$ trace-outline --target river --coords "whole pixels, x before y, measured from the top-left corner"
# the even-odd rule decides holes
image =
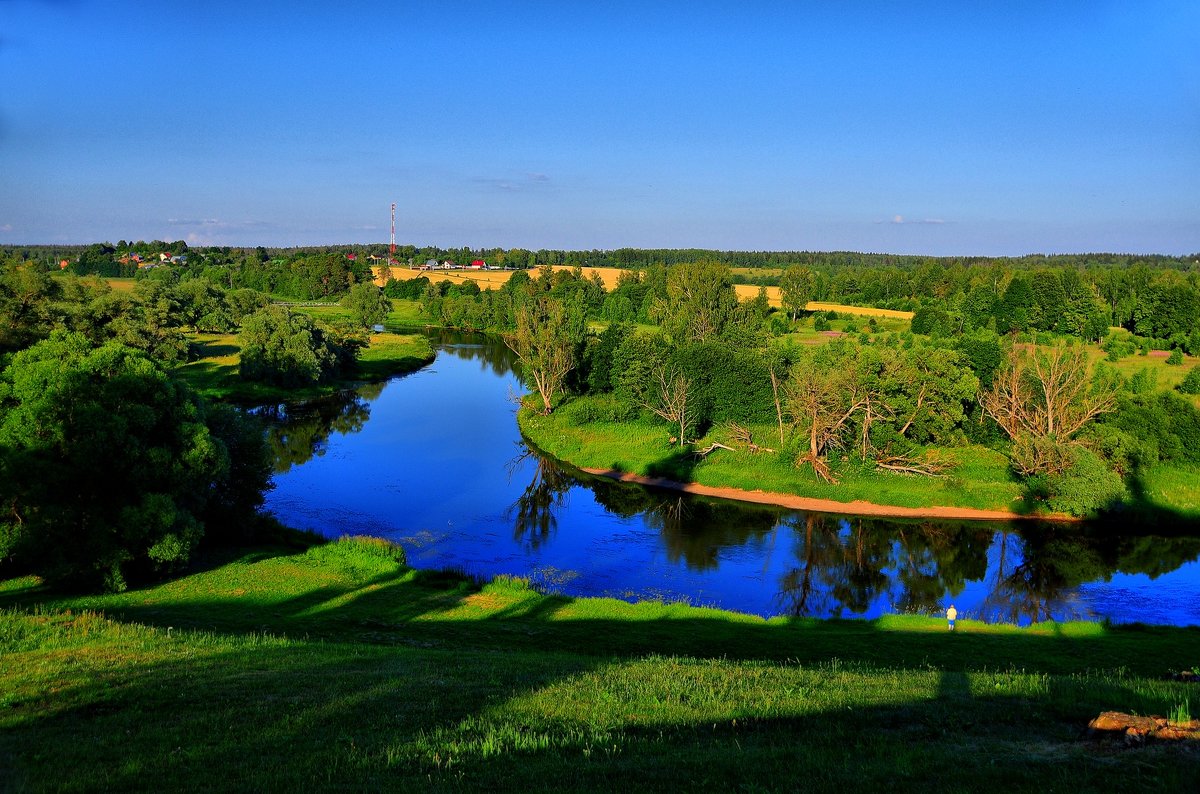
[[[527,447],[516,428],[514,395],[522,392],[510,350],[488,336],[436,333],[437,361],[421,371],[305,405],[264,407],[276,456],[276,475],[266,506],[287,524],[328,535],[372,534],[402,543],[413,566],[456,569],[483,577],[506,574],[528,578],[543,589],[571,595],[678,601],[769,616],[874,617],[889,613],[940,614],[953,602],[961,617],[1026,624],[1050,619],[1081,619],[1200,626],[1200,537],[1124,537],[1084,525],[942,521],[906,521],[797,512],[687,496],[574,475]]]

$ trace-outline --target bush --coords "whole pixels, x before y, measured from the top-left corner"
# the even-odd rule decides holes
[[[1141,468],[1157,463],[1159,458],[1159,450],[1156,442],[1142,440],[1123,430],[1112,425],[1096,423],[1087,428],[1080,440],[1098,454],[1106,461],[1107,465],[1121,475],[1127,475]]]
[[[1179,366],[1183,365],[1183,355],[1180,349],[1177,348],[1172,350],[1166,361],[1166,365]]]
[[[390,298],[410,300],[420,300],[431,283],[427,276],[422,276],[417,278],[401,280],[393,279],[388,281],[383,292]]]
[[[1073,448],[1073,464],[1061,474],[1053,474],[1038,478],[1041,494],[1047,507],[1054,512],[1083,517],[1091,515],[1123,499],[1126,495],[1124,484],[1119,476],[1110,470],[1098,456],[1086,449]]]
[[[1191,395],[1200,394],[1200,364],[1192,368],[1187,374],[1179,386],[1179,389],[1182,393]]]
[[[1116,427],[1147,445],[1152,445],[1157,451],[1157,459],[1165,461],[1200,462],[1200,411],[1189,400],[1171,391],[1158,391],[1152,393],[1136,394],[1121,400],[1113,414],[1104,417],[1104,424]]]
[[[559,408],[557,412],[569,425],[580,426],[598,422],[615,422],[626,421],[636,416],[636,411],[633,406],[610,395],[595,395],[570,400]]]

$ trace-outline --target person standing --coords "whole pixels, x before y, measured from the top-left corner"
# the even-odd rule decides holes
[[[957,611],[954,605],[952,603],[946,612],[948,624],[948,629],[952,632],[955,628],[955,623],[957,616]]]

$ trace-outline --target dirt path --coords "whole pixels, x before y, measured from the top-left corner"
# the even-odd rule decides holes
[[[634,483],[693,494],[783,507],[791,509],[830,513],[891,517],[981,520],[1012,520],[1031,519],[1076,520],[1065,516],[1030,516],[1007,511],[955,507],[933,506],[916,508],[882,505],[861,501],[845,502],[780,493],[709,486],[696,483],[682,483],[671,480],[599,468],[582,468],[584,472],[616,481]]]

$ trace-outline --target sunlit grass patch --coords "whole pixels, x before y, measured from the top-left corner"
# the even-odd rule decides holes
[[[1146,470],[1141,476],[1146,498],[1155,505],[1200,518],[1200,466],[1183,464],[1160,464]]]

